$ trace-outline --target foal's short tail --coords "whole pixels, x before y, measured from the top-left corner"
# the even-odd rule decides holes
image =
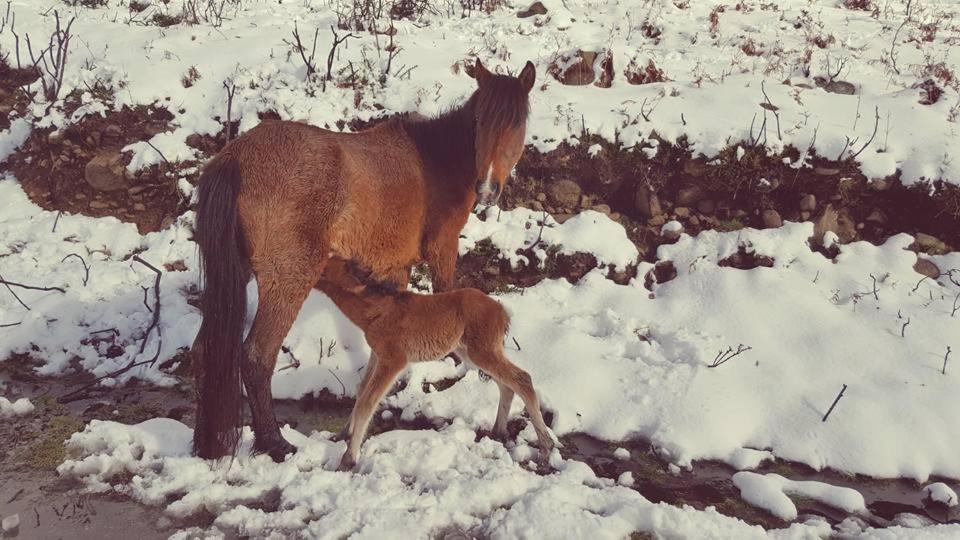
[[[237,213],[237,200],[240,187],[240,168],[236,159],[228,153],[213,159],[205,168],[200,178],[195,236],[200,252],[203,279],[202,324],[194,345],[195,371],[197,386],[197,413],[193,444],[196,455],[205,458],[218,458],[235,452],[238,443],[242,412],[241,377],[240,363],[243,352],[242,344],[246,305],[246,287],[249,277],[248,262],[242,250]]]

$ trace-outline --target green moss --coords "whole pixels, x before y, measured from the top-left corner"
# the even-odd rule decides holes
[[[724,220],[720,221],[717,227],[718,230],[726,232],[740,230],[746,226],[737,218],[731,218],[733,219]]]
[[[45,429],[37,435],[37,439],[25,450],[24,463],[34,468],[39,469],[53,470],[64,461],[65,449],[64,443],[72,434],[81,430],[85,424],[81,419],[72,416],[60,415],[51,417]]]

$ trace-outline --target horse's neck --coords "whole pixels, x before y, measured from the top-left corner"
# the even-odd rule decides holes
[[[404,121],[404,126],[417,149],[421,161],[424,165],[428,191],[435,195],[442,194],[443,204],[449,204],[450,200],[465,199],[475,188],[477,176],[476,171],[475,126],[473,104],[469,102],[463,106],[433,119]]]
[[[390,309],[394,301],[390,294],[374,291],[366,288],[362,294],[348,291],[336,284],[323,282],[319,288],[334,302],[343,314],[361,329],[365,329],[376,319]]]

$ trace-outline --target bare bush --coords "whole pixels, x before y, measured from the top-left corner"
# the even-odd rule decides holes
[[[40,80],[44,96],[51,106],[59,97],[63,82],[72,34],[70,33],[74,18],[69,21],[66,26],[62,26],[58,11],[54,9],[55,29],[49,37],[47,46],[35,53],[29,34],[25,34],[24,38],[31,63],[31,69],[40,71]],[[20,50],[20,36],[10,27],[15,39],[15,43],[18,68],[22,70]]]

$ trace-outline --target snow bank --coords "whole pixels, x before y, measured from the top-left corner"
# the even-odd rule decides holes
[[[4,397],[0,397],[0,417],[8,417],[27,414],[32,412],[35,408],[28,398],[20,398],[12,402],[8,399]]]
[[[740,491],[741,496],[746,502],[763,509],[784,520],[791,521],[797,518],[797,508],[786,494],[793,494],[816,500],[851,513],[866,513],[867,509],[863,496],[855,490],[814,481],[793,481],[776,474],[762,475],[750,472],[738,472],[733,477],[733,482]]]

